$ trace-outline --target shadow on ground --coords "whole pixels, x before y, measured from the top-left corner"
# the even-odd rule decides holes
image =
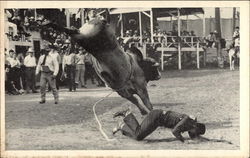
[[[228,72],[229,74],[230,72],[230,70],[228,69],[211,69],[207,70],[165,70],[162,74],[162,78],[188,78],[208,76],[222,74],[223,72],[223,74]]]

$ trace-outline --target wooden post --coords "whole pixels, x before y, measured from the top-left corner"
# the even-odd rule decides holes
[[[142,25],[141,12],[139,12],[139,22],[140,36],[140,43],[142,46]]]
[[[146,44],[148,43],[143,43],[142,47],[143,45],[143,52],[142,50],[143,54],[143,58],[146,58],[147,54],[146,56]]]
[[[203,37],[207,36],[206,35],[206,23],[205,14],[203,14]]]
[[[70,13],[68,9],[65,9],[66,15],[66,26],[69,27],[70,27]]]
[[[80,13],[81,21],[81,25],[82,27],[85,23],[85,9],[81,9]]]
[[[35,22],[37,19],[37,13],[35,8],[34,10],[34,14]]]
[[[196,49],[197,61],[197,69],[201,68],[200,67],[199,53],[199,43],[198,41]]]
[[[170,19],[170,23],[171,27],[170,25],[171,30],[170,31],[174,30],[173,29],[173,20],[171,15]]]
[[[232,37],[233,35],[233,33],[235,28],[236,18],[235,19],[236,12],[236,8],[234,6],[233,11],[233,17],[232,21],[233,19],[233,24],[232,29],[233,27],[232,33]]]
[[[215,10],[215,15],[216,29],[218,33],[216,37],[217,47],[217,55],[218,65],[221,69],[223,66],[222,52],[221,47],[221,24],[220,19],[221,21],[220,14],[220,8],[216,7]]]
[[[163,43],[161,45],[162,50],[161,51],[161,68],[163,72],[164,69],[164,56]]]
[[[188,14],[186,17],[186,31],[189,31],[188,22]]]
[[[123,31],[124,33],[123,26],[123,17],[121,13],[120,12],[121,24],[121,35],[122,39],[124,36]]]
[[[150,19],[151,33],[151,43],[155,42],[154,41],[153,36],[153,11],[151,7],[150,13],[150,17],[151,15]]]
[[[181,48],[180,43],[181,43],[180,39],[179,39],[178,43],[178,69],[181,70]],[[177,10],[178,14],[177,19],[178,17],[178,39],[179,37],[180,38],[180,9],[178,8]]]
[[[207,37],[206,36],[206,21],[205,14],[203,14],[203,38]],[[205,68],[206,64],[206,51],[207,50],[203,49],[203,65]],[[210,32],[209,31],[209,33],[210,33]]]
[[[206,51],[207,50],[203,49],[203,65],[205,68],[206,64]]]

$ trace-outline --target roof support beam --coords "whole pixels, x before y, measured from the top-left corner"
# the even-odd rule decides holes
[[[207,36],[206,35],[206,23],[205,14],[203,14],[203,37]]]
[[[150,13],[151,17],[150,18],[150,24],[151,28],[150,26],[151,30],[151,42],[153,43],[154,42],[153,37],[153,11],[151,7]]]
[[[178,39],[178,69],[181,70],[181,48],[180,43],[181,43],[180,39]],[[181,26],[180,19],[180,10],[178,7],[177,11],[178,15],[177,17],[178,21],[178,38],[180,38],[180,34],[181,36],[180,31],[181,30],[180,26],[181,28],[180,24]]]
[[[147,13],[144,11],[142,11],[142,13],[150,18],[151,16]]]
[[[142,21],[141,17],[141,15],[142,17],[141,12],[139,12],[139,22],[140,36],[140,43],[142,46]]]
[[[196,14],[192,14],[195,16],[200,19],[202,18],[200,17]],[[204,14],[203,13],[203,15],[204,15]]]
[[[70,13],[68,9],[65,9],[66,17],[66,27],[68,27],[69,29],[70,25]]]
[[[124,33],[123,26],[123,17],[122,13],[120,13],[121,25],[121,35],[122,39],[124,36],[123,31]]]

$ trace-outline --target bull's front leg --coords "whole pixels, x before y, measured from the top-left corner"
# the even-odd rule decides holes
[[[132,95],[132,96],[127,98],[127,99],[137,106],[140,111],[142,115],[146,115],[148,113],[145,109],[139,102],[137,98]]]
[[[133,104],[137,106],[140,111],[142,115],[146,115],[148,113],[144,107],[142,107],[144,106],[140,104],[137,98],[132,95],[134,94],[127,92],[129,91],[118,91],[118,94],[123,97],[127,99],[133,103]]]
[[[142,101],[149,111],[153,110],[153,107],[150,101],[148,93],[146,86],[146,81],[144,84],[136,86],[136,90],[138,95],[141,99]]]

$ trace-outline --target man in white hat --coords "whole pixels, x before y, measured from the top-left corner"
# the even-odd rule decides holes
[[[37,91],[35,89],[35,77],[36,63],[36,59],[34,55],[34,52],[32,48],[29,48],[27,52],[28,54],[24,59],[25,72],[26,80],[26,93],[29,93],[30,87],[33,93],[37,93]]]
[[[41,94],[41,101],[38,103],[43,104],[44,104],[46,100],[45,101],[46,90],[46,86],[47,82],[50,86],[54,97],[55,104],[58,104],[58,92],[56,88],[56,77],[58,73],[59,70],[58,61],[49,54],[50,48],[47,47],[44,51],[44,54],[40,56],[36,69],[36,75],[38,75],[40,71],[41,73],[40,82],[41,90],[40,88]]]

